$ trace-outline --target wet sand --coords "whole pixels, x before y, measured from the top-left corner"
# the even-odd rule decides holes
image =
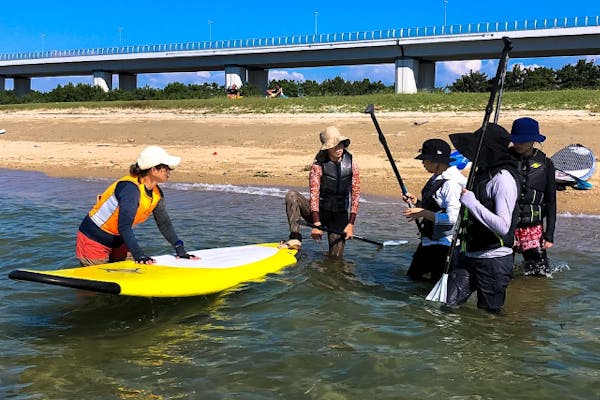
[[[336,125],[343,134],[351,138],[350,151],[360,167],[363,194],[400,198],[401,192],[371,119],[366,114],[324,114],[208,115],[197,111],[181,110],[174,111],[100,110],[73,109],[7,112],[0,113],[0,130],[7,130],[1,137],[0,167],[43,172],[51,176],[68,177],[99,177],[116,178],[125,174],[145,145],[156,144],[183,158],[182,164],[171,175],[171,181],[246,185],[306,187],[308,183],[308,169],[319,147],[318,132],[329,125]],[[481,125],[483,112],[459,113],[454,112],[422,113],[376,113],[399,170],[409,191],[417,194],[429,176],[415,156],[424,140],[437,137],[448,141],[448,133],[473,131]],[[585,111],[555,111],[533,112],[504,112],[498,122],[509,129],[514,118],[530,115],[540,122],[541,131],[548,137],[541,148],[549,156],[570,143],[582,143],[597,154],[600,149],[600,117]],[[599,178],[597,173],[590,180],[595,189],[580,192],[571,188],[558,193],[558,211],[576,214],[600,214]]]

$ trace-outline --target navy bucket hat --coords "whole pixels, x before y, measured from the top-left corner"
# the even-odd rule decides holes
[[[515,120],[512,125],[510,137],[511,142],[516,143],[537,142],[541,142],[545,141],[546,137],[539,132],[539,125],[537,121],[531,118],[527,117],[523,117]]]

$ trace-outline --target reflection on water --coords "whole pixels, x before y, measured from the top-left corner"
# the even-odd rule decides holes
[[[53,268],[74,266],[74,234],[82,217],[106,182],[52,179],[39,174],[0,170],[0,212],[2,223],[0,250],[0,345],[3,351],[0,367],[0,397],[10,399],[366,399],[470,399],[483,398],[506,399],[588,399],[600,397],[600,320],[598,218],[560,216],[554,245],[549,254],[557,270],[550,279],[517,275],[510,286],[505,311],[497,316],[477,310],[473,301],[457,309],[423,300],[431,286],[411,281],[404,275],[417,242],[414,225],[401,218],[402,205],[392,201],[373,198],[362,204],[356,233],[381,241],[405,239],[409,243],[381,248],[357,240],[348,244],[345,260],[324,257],[320,245],[306,241],[299,263],[259,283],[251,283],[211,296],[173,299],[150,299],[103,295],[32,283],[11,281],[5,276],[15,268]],[[281,188],[247,188],[240,190],[176,184],[166,189],[168,205],[178,233],[194,249],[279,240],[287,236]],[[150,254],[162,254],[169,249],[151,222],[136,231]]]

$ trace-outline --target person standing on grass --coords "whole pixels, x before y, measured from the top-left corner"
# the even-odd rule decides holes
[[[534,143],[541,143],[547,138],[539,132],[539,123],[534,119],[527,117],[515,119],[512,125],[510,139],[513,144],[510,149],[511,153],[520,161],[522,170],[521,191],[518,201],[519,215],[519,220],[515,234],[514,251],[523,255],[523,271],[525,275],[547,275],[551,272],[546,250],[553,246],[556,217],[556,192],[555,169],[552,160],[542,151],[534,147]]]
[[[359,206],[360,192],[360,178],[358,166],[354,161],[351,153],[347,149],[350,144],[350,139],[341,135],[337,127],[331,126],[319,133],[321,147],[311,167],[309,174],[309,191],[310,195],[309,200],[296,191],[289,191],[286,195],[286,212],[290,229],[289,240],[281,246],[300,248],[302,239],[299,222],[300,218],[316,226],[323,226],[331,230],[342,233],[342,235],[328,232],[329,254],[338,257],[343,256],[345,241],[353,238],[353,229]],[[323,235],[323,231],[314,227],[311,231],[311,238],[320,241]]]
[[[461,205],[460,201],[461,191],[468,181],[457,168],[448,164],[455,159],[450,158],[451,149],[448,143],[440,139],[429,139],[424,142],[419,154],[414,158],[422,160],[424,168],[429,172],[433,174],[421,191],[421,201],[409,192],[402,198],[406,202],[417,206],[405,209],[403,215],[413,220],[422,219],[421,241],[414,254],[407,275],[414,279],[427,279],[434,284],[442,277],[449,248],[452,242],[455,226]]]
[[[150,146],[144,149],[139,156],[136,163],[130,166],[129,174],[110,185],[98,198],[96,203],[80,224],[76,241],[76,255],[82,266],[96,265],[125,260],[129,251],[137,264],[152,264],[156,261],[147,255],[139,244],[132,228],[136,225],[145,221],[149,216],[153,215],[160,232],[173,247],[178,258],[198,259],[198,257],[188,254],[185,250],[183,241],[176,235],[166,208],[166,204],[163,192],[157,184],[167,182],[171,172],[180,162],[182,158],[169,155],[162,147]]]

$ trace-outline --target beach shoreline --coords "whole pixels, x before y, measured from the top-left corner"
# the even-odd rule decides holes
[[[363,194],[399,199],[402,194],[369,116],[361,113],[301,114],[207,114],[192,110],[105,110],[71,109],[65,110],[14,111],[0,113],[0,128],[7,131],[0,136],[1,145],[0,168],[38,171],[57,177],[90,178],[118,178],[126,174],[142,149],[151,144],[163,146],[171,153],[182,157],[182,163],[171,175],[171,182],[290,187],[308,187],[308,169],[319,147],[318,132],[331,124],[337,126],[343,134],[351,139],[350,151],[360,167]],[[480,127],[483,113],[478,112],[396,112],[376,114],[405,184],[412,193],[418,194],[429,176],[415,156],[424,140],[437,137],[448,141],[448,134],[456,132],[471,132]],[[600,117],[586,111],[558,110],[560,111],[503,112],[499,123],[509,129],[513,119],[529,115],[539,121],[542,133],[548,136],[541,149],[549,156],[570,143],[581,143],[596,153],[600,144]],[[571,188],[558,192],[558,212],[575,214],[600,214],[599,178],[596,173],[590,180],[593,190],[575,190]]]

